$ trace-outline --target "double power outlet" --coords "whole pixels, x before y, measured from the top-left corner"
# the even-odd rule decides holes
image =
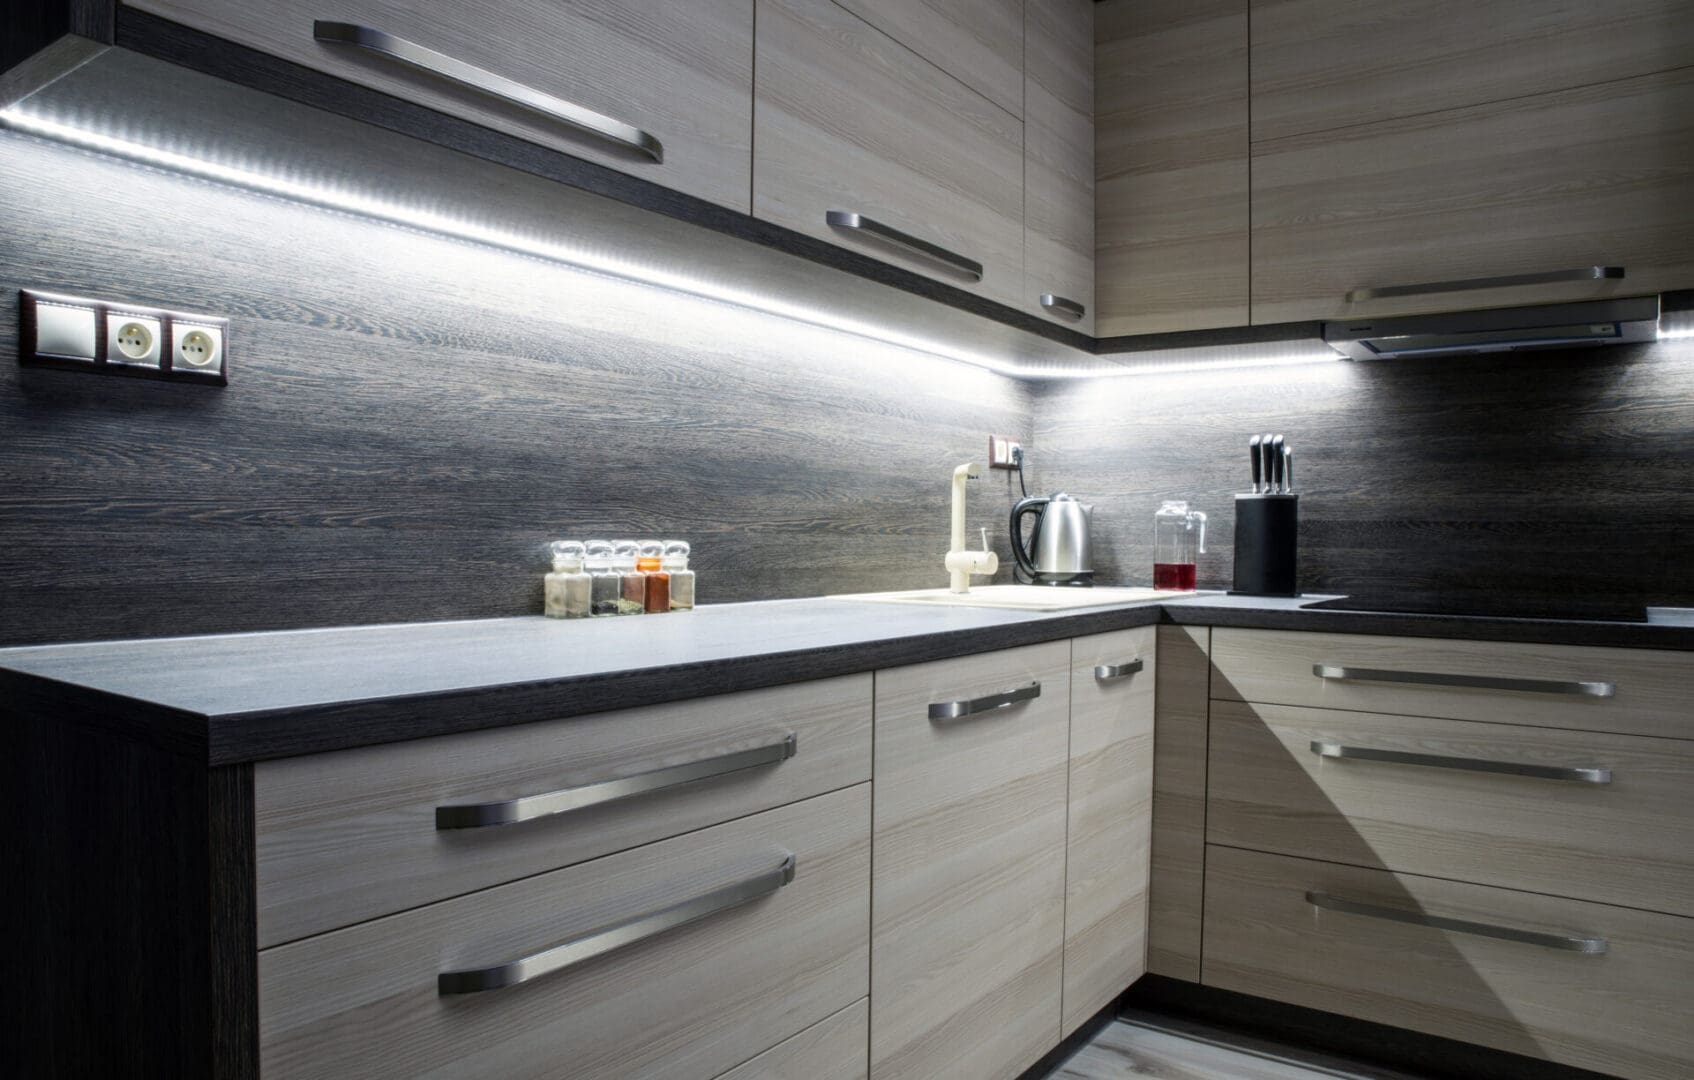
[[[21,363],[65,369],[227,385],[227,320],[211,316],[195,315],[25,290],[21,295]]]

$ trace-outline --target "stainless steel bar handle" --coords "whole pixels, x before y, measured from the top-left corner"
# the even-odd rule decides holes
[[[1606,938],[1549,933],[1450,918],[1352,900],[1314,890],[1305,892],[1305,900],[1313,906],[1322,909],[1501,940],[1590,955],[1599,955],[1607,952],[1609,946]]]
[[[652,913],[645,914],[566,941],[537,953],[488,967],[440,972],[438,976],[438,994],[444,996],[478,993],[524,984],[688,924],[774,893],[795,879],[796,858],[789,853],[777,868]]]
[[[1604,698],[1614,696],[1617,687],[1610,681],[1566,681],[1490,676],[1477,676],[1441,673],[1363,668],[1321,663],[1313,665],[1313,674],[1323,679],[1337,681],[1363,681],[1505,690],[1532,693],[1587,696]]]
[[[313,37],[320,42],[348,44],[417,69],[642,154],[657,162],[664,161],[662,142],[644,130],[457,59],[382,30],[351,23],[318,20],[313,23]]]
[[[1041,692],[1040,681],[1034,681],[1029,684],[1012,690],[972,699],[931,703],[928,708],[928,718],[932,721],[951,720],[1002,709],[1039,697]]]
[[[835,227],[856,230],[909,250],[962,273],[974,281],[981,281],[984,268],[981,263],[890,226],[880,221],[854,212],[829,209],[826,213],[826,223]]]
[[[1144,659],[1136,658],[1128,662],[1114,665],[1098,665],[1094,667],[1093,672],[1095,678],[1100,681],[1107,681],[1126,677],[1144,670]]]
[[[1571,269],[1483,278],[1454,280],[1407,285],[1376,287],[1359,287],[1349,290],[1345,295],[1346,302],[1355,303],[1368,300],[1459,291],[1466,291],[1550,283],[1622,279],[1627,275],[1623,266],[1588,266]]]
[[[780,741],[746,750],[585,785],[535,795],[484,803],[445,805],[436,807],[436,829],[440,831],[507,825],[542,818],[668,788],[672,788],[752,768],[777,764],[797,754],[797,736],[791,732]]]
[[[1054,294],[1043,294],[1040,298],[1040,303],[1043,308],[1055,311],[1075,319],[1082,319],[1086,313],[1086,309],[1084,305],[1077,301]]]
[[[1543,779],[1608,785],[1613,778],[1610,768],[1595,766],[1551,766],[1486,759],[1479,759],[1353,746],[1323,741],[1312,741],[1309,746],[1312,753],[1328,758],[1371,761],[1520,776]]]

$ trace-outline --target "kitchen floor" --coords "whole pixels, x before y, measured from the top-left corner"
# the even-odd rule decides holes
[[[1113,1023],[1048,1076],[1047,1080],[1123,1080],[1135,1077],[1156,1077],[1162,1080],[1407,1080],[1416,1080],[1410,1075],[1309,1053],[1295,1048],[1242,1037],[1217,1029],[1165,1019],[1132,1017]]]

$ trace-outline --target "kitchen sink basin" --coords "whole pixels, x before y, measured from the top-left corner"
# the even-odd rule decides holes
[[[1047,612],[1159,601],[1194,596],[1192,591],[1157,590],[1149,587],[1109,588],[1105,587],[1085,588],[1024,585],[989,585],[974,587],[966,594],[955,594],[944,588],[895,592],[834,595],[827,599],[882,603],[895,603],[1006,609],[1036,612]]]

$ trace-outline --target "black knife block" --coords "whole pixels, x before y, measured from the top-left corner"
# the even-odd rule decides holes
[[[1234,573],[1232,594],[1293,597],[1297,595],[1298,531],[1298,494],[1236,494],[1235,499]]]

